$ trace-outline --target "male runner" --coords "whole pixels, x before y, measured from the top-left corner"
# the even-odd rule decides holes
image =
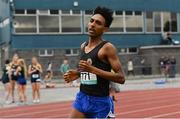
[[[124,84],[125,80],[124,74],[117,54],[116,49],[112,44],[104,40],[103,40],[102,36],[104,32],[108,31],[113,19],[112,15],[113,13],[110,9],[103,7],[97,7],[94,12],[88,24],[88,33],[89,37],[88,41],[82,44],[81,47],[81,53],[79,65],[78,70],[71,70],[64,74],[64,78],[66,82],[70,82],[79,78],[80,77],[81,79],[80,92],[77,94],[76,99],[73,104],[73,108],[71,113],[70,116],[72,118],[107,118],[109,114],[113,113],[113,104],[111,99],[109,95],[109,82],[112,81],[117,83]],[[111,72],[111,69],[114,70],[114,73]]]

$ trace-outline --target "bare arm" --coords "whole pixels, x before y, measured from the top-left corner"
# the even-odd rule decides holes
[[[28,70],[28,74],[30,75],[34,72],[32,71],[31,70],[31,65],[29,65]]]
[[[42,71],[42,67],[39,63],[36,68],[40,73],[44,72]]]
[[[117,52],[115,48],[112,44],[108,43],[107,43],[105,47],[104,45],[104,48],[107,59],[111,66],[114,72],[115,73],[111,72],[105,71],[90,65],[85,61],[80,60],[79,67],[84,70],[95,74],[105,79],[118,83],[123,84],[125,83],[125,79],[124,72],[123,72],[121,64],[118,57]]]
[[[79,73],[78,69],[72,69],[70,70],[63,75],[64,80],[68,83],[79,78],[80,76],[80,71]],[[82,51],[84,47],[86,42],[85,42],[81,44],[81,49]]]
[[[19,66],[18,66],[16,71],[16,75],[19,75],[19,72],[23,69]]]
[[[12,68],[12,64],[13,66],[12,61],[9,65],[10,69],[9,67],[9,71],[11,72],[11,75],[13,70]]]

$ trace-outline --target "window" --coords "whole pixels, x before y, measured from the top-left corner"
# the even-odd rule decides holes
[[[163,13],[163,30],[166,32],[170,31],[173,32],[177,32],[177,17],[176,13],[164,12]]]
[[[66,49],[65,51],[65,55],[68,56],[75,56],[79,55],[79,49]]]
[[[116,11],[114,16],[113,17],[113,21],[108,32],[123,32],[124,30],[124,26],[123,17],[123,13],[122,15],[123,11]]]
[[[13,23],[15,30],[16,33],[36,33],[37,29],[36,31],[36,16],[15,16],[14,19],[14,23]]]
[[[143,16],[142,12],[140,11],[122,11],[116,10],[118,11],[114,11],[113,20],[110,28],[108,32],[110,33],[113,32],[113,33],[116,32],[143,32],[144,23]],[[90,10],[86,10],[85,12],[84,19],[85,32],[88,32],[88,28],[87,27],[90,19],[93,13],[94,12]]]
[[[146,12],[146,27],[147,25],[146,30],[148,32],[153,32],[154,31],[153,28],[153,13],[151,12]]]
[[[164,12],[146,12],[146,27],[147,25],[146,31],[149,32],[165,32],[169,31],[173,32],[177,32],[177,15],[176,13]]]
[[[142,12],[140,11],[135,11],[134,14],[137,15],[142,15]]]
[[[85,10],[85,14],[88,15],[92,15],[93,14],[93,10]]]
[[[55,32],[55,33],[59,32],[59,17],[57,16],[41,16],[40,14],[39,19],[39,31],[40,33],[44,33],[51,32],[49,33]]]
[[[169,31],[173,32],[177,32],[177,14],[175,13],[171,13],[171,22],[170,26],[171,30]]]
[[[75,14],[81,14],[81,11],[79,10],[73,10],[72,13]]]
[[[126,30],[126,32],[142,32],[143,30],[143,16],[141,12],[139,11],[131,12],[133,11],[126,11],[125,14]]]
[[[125,11],[125,13],[128,17],[128,15],[131,16],[133,15],[133,11]]]
[[[26,10],[27,14],[36,14],[36,10]]]
[[[82,15],[80,10],[62,10],[60,13],[59,10],[52,9],[50,10],[38,10],[28,9],[26,10],[15,10],[13,25],[16,33],[81,33],[82,31],[81,27],[82,25]]]
[[[80,33],[82,31],[81,28],[81,23],[82,25],[81,19],[82,15],[80,10],[61,10],[61,18],[60,16],[61,21],[60,25],[61,33]]]
[[[54,56],[54,50],[47,49],[43,50],[45,49],[41,49],[40,51],[39,49],[39,56],[44,57]]]
[[[129,49],[129,53],[137,53],[138,51],[138,49],[136,48],[129,48],[128,51]]]
[[[70,14],[70,10],[61,10],[61,13],[64,14]]]
[[[85,32],[88,32],[88,24],[92,16],[93,12],[93,10],[85,10],[84,21],[84,26]]]
[[[127,53],[127,48],[119,48],[118,50],[118,54],[123,54]]]
[[[84,20],[85,32],[88,32],[88,24],[91,18],[91,16],[90,15],[86,15],[84,18]]]
[[[118,50],[118,54],[127,54],[138,53],[138,48],[132,47],[134,48],[119,48]]]
[[[66,55],[70,55],[71,53],[71,49],[66,49],[65,52]]]
[[[15,14],[25,14],[25,10],[20,9],[16,9],[15,12]]]
[[[154,31],[157,32],[161,32],[161,16],[160,12],[154,12]]]
[[[49,10],[38,10],[38,14],[43,15],[49,15]]]
[[[68,33],[77,32],[75,33],[80,32],[81,32],[81,14],[78,14],[76,10],[76,14],[71,13],[73,14],[69,15],[71,14],[67,15],[68,14],[62,14],[61,17],[61,26],[62,28],[61,29],[62,33]],[[62,13],[64,13],[63,10]]]
[[[59,14],[59,11],[57,10],[50,10],[50,14]]]
[[[160,12],[146,12],[146,27],[147,25],[146,30],[148,32],[161,32],[161,16]]]
[[[123,15],[123,11],[115,11],[115,14],[118,15]]]

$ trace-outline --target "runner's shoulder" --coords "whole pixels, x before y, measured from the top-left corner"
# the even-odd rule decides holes
[[[107,51],[112,50],[116,50],[115,46],[110,42],[108,42],[103,46],[103,50],[104,49]]]
[[[81,45],[81,51],[83,49],[86,43],[87,42],[83,42]]]

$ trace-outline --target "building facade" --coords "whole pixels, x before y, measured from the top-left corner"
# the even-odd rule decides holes
[[[125,69],[126,67],[127,58],[139,55],[140,47],[144,46],[159,45],[161,41],[161,35],[163,32],[170,31],[172,34],[173,39],[180,40],[180,6],[179,8],[180,0],[9,0],[1,0],[1,2],[9,6],[3,9],[7,9],[8,13],[6,14],[11,22],[6,26],[9,28],[1,28],[0,32],[1,40],[5,38],[6,39],[6,45],[4,45],[6,51],[10,51],[10,54],[4,53],[3,57],[11,57],[14,53],[18,53],[22,57],[26,59],[29,65],[32,56],[38,57],[42,63],[45,70],[47,62],[52,61],[54,64],[53,70],[57,71],[64,57],[68,57],[71,67],[76,67],[79,54],[80,44],[87,40],[87,24],[93,12],[93,9],[99,5],[102,6],[106,6],[110,8],[114,11],[114,19],[110,29],[104,36],[104,38],[113,43],[117,48],[119,54],[122,58],[121,61]],[[7,32],[2,39],[3,31],[3,30]],[[134,62],[139,62],[140,58],[139,58]],[[3,12],[0,15],[3,16]]]

